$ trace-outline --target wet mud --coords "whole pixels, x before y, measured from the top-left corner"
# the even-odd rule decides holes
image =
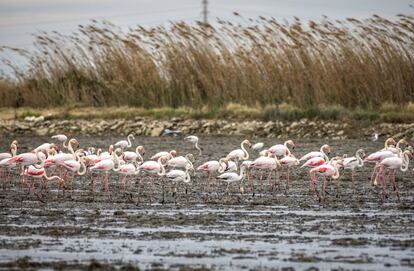
[[[242,194],[239,184],[231,184],[229,192],[225,192],[226,184],[214,182],[209,187],[206,174],[198,172],[189,185],[181,184],[174,185],[163,179],[140,175],[132,179],[126,192],[122,192],[116,174],[111,174],[110,188],[111,196],[102,193],[98,176],[89,175],[75,179],[73,191],[58,191],[56,183],[51,183],[50,191],[42,198],[19,188],[18,177],[6,182],[2,180],[0,191],[0,270],[49,270],[53,269],[66,270],[297,270],[412,270],[414,266],[414,187],[412,167],[405,174],[398,173],[397,179],[401,195],[401,203],[397,203],[394,191],[388,186],[389,195],[381,205],[378,195],[379,188],[371,186],[369,180],[372,164],[358,170],[354,185],[348,175],[341,174],[339,181],[329,182],[325,202],[319,202],[309,187],[309,177],[306,170],[298,170],[293,174],[289,191],[285,191],[284,174],[281,174],[280,191],[264,179],[262,190],[259,181],[259,174],[255,173],[255,190],[244,182]],[[334,141],[310,140],[302,141],[298,138],[294,153],[298,156],[318,148],[325,143],[332,145],[333,155],[352,154],[361,147],[369,153],[382,147],[380,142],[349,140]],[[205,149],[201,157],[196,156],[196,164],[221,157],[239,145],[242,137],[200,137],[200,144]],[[145,145],[147,157],[160,150],[176,149],[180,154],[197,153],[192,147],[181,140],[173,138],[143,138],[137,138],[135,144]],[[88,138],[78,138],[82,147],[93,146],[102,147],[121,139],[112,137]],[[40,137],[18,138],[22,153],[49,139]],[[91,192],[90,178],[97,178],[96,190]],[[10,138],[6,137],[0,144],[2,150],[6,150]],[[269,139],[254,139],[266,142],[266,147],[279,142]],[[174,187],[178,191],[173,195]]]

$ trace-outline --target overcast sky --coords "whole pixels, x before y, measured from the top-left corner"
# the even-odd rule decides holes
[[[148,26],[168,23],[168,21],[181,20],[189,22],[202,19],[201,12],[201,0],[55,0],[0,0],[0,45],[6,45],[22,47],[30,47],[32,40],[31,34],[44,30],[48,31],[55,30],[66,33],[76,30],[78,24],[87,23],[91,18],[102,19],[107,19],[125,28],[139,24]],[[209,19],[213,20],[217,17],[229,20],[236,20],[232,14],[233,11],[239,11],[244,17],[272,16],[278,19],[287,19],[297,16],[304,20],[313,19],[320,19],[323,14],[332,18],[359,17],[367,17],[373,14],[377,14],[387,17],[392,17],[399,13],[412,14],[414,10],[408,6],[414,3],[414,0],[349,0],[343,1],[325,0],[209,0]]]

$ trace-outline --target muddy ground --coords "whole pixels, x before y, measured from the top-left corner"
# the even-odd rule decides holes
[[[112,199],[100,192],[99,181],[94,194],[90,190],[90,175],[76,180],[73,193],[58,194],[56,184],[52,184],[52,190],[40,201],[37,196],[9,185],[0,189],[0,269],[6,270],[26,268],[30,270],[134,270],[138,269],[210,270],[414,270],[414,187],[412,167],[404,174],[398,173],[398,182],[401,192],[401,203],[395,203],[395,195],[391,192],[383,205],[379,204],[377,188],[370,185],[368,179],[372,165],[358,170],[355,187],[348,176],[341,176],[338,191],[334,183],[329,186],[326,201],[320,204],[309,190],[308,176],[305,170],[298,171],[286,196],[283,184],[280,191],[272,189],[265,180],[264,190],[260,191],[257,176],[255,194],[246,185],[244,194],[240,193],[238,184],[231,186],[229,194],[224,193],[225,185],[218,183],[209,188],[206,184],[206,175],[198,172],[190,186],[179,185],[176,199],[172,195],[172,185],[165,181],[164,203],[162,203],[162,182],[157,179],[155,185],[156,192],[150,193],[149,177],[145,177],[143,186],[136,186],[136,177],[126,193],[121,193],[116,181],[118,177],[113,175],[111,181]],[[381,142],[351,140],[333,141],[303,141],[298,139],[295,153],[299,156],[311,150],[316,150],[325,142],[333,146],[333,155],[346,153],[350,155],[361,146],[369,153],[381,147]],[[236,147],[242,139],[238,137],[203,137],[199,140],[204,148],[203,156],[197,158],[196,165],[211,159],[217,159]],[[146,146],[146,158],[158,150],[176,149],[183,154],[192,151],[192,147],[181,140],[173,138],[137,138],[136,143]],[[82,146],[106,146],[120,139],[114,137],[78,138]],[[49,139],[38,137],[19,138],[22,153]],[[1,150],[5,150],[11,139],[6,137],[0,143]],[[266,142],[267,146],[278,142],[267,139],[254,139]]]

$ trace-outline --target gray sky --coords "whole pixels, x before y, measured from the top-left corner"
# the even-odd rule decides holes
[[[169,21],[182,20],[189,22],[196,20],[201,20],[201,0],[55,0],[0,0],[0,45],[6,45],[29,48],[33,40],[31,34],[44,30],[48,31],[55,30],[66,33],[76,30],[78,24],[86,24],[91,18],[102,19],[107,19],[125,28],[139,24],[144,26],[164,24]],[[272,16],[278,19],[287,19],[297,16],[303,20],[314,19],[320,19],[323,14],[336,19],[348,17],[367,17],[373,14],[377,14],[387,17],[392,17],[399,13],[412,14],[414,10],[408,4],[414,4],[414,0],[350,0],[344,1],[324,0],[209,0],[209,19],[213,21],[216,17],[229,20],[237,20],[231,13],[238,10],[244,17]]]

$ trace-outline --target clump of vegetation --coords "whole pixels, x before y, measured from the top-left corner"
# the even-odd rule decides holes
[[[138,26],[125,33],[111,23],[94,21],[88,25],[81,25],[76,33],[65,35],[56,32],[39,34],[35,39],[36,52],[29,52],[14,48],[2,48],[2,50],[11,50],[27,59],[28,66],[26,70],[13,63],[7,63],[15,72],[16,83],[0,82],[0,106],[64,106],[78,103],[90,106],[131,106],[147,108],[173,108],[188,107],[200,110],[207,107],[210,112],[234,103],[250,107],[264,107],[285,102],[306,111],[305,115],[322,115],[335,119],[341,117],[342,107],[351,108],[376,109],[386,101],[399,106],[412,101],[414,93],[414,34],[414,16],[399,15],[393,21],[375,15],[365,20],[349,18],[342,21],[333,21],[326,18],[319,22],[310,21],[305,23],[297,19],[290,23],[281,23],[273,18],[250,19],[247,26],[219,20],[213,25],[201,23],[190,24],[179,22],[170,25],[147,28]],[[282,113],[287,118],[298,118],[303,110],[293,109]],[[268,117],[279,112],[268,109]],[[320,108],[321,104],[338,106]]]

